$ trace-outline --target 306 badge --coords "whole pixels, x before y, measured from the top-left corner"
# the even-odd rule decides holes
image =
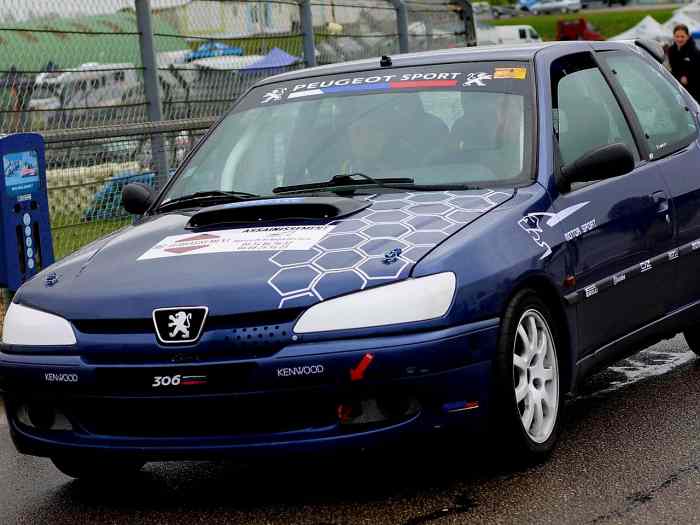
[[[176,374],[172,375],[154,376],[151,386],[152,388],[173,387],[200,386],[208,385],[208,378],[204,375],[188,375]]]

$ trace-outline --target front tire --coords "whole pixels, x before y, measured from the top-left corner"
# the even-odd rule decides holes
[[[544,461],[552,453],[559,436],[563,409],[562,397],[561,361],[557,352],[563,350],[556,323],[547,304],[531,289],[519,291],[510,303],[503,318],[495,363],[494,407],[492,428],[496,431],[495,438],[511,461],[523,465],[530,465]]]
[[[144,466],[145,462],[137,460],[122,459],[118,460],[108,460],[75,456],[61,456],[51,458],[55,467],[64,474],[75,479],[101,480],[118,479],[136,475]]]

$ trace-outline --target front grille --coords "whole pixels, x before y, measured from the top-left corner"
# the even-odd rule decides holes
[[[213,330],[230,328],[234,329],[266,327],[264,328],[274,327],[278,328],[282,325],[291,323],[296,320],[303,310],[302,308],[289,309],[255,312],[222,316],[211,316],[207,318],[204,328],[204,332]],[[119,334],[142,333],[154,333],[154,327],[152,318],[145,319],[104,319],[72,320],[73,324],[79,332],[86,334]]]
[[[283,345],[273,346],[273,345],[243,348],[232,345],[224,346],[218,344],[219,348],[207,347],[205,351],[197,347],[189,347],[178,349],[159,348],[135,351],[110,351],[86,352],[81,355],[81,359],[88,365],[162,365],[185,364],[202,364],[253,359],[268,357],[279,351]]]
[[[111,364],[141,364],[194,363],[227,360],[255,359],[273,355],[285,346],[293,342],[293,324],[303,309],[288,309],[276,311],[260,312],[228,316],[214,316],[207,319],[202,333],[218,331],[216,339],[209,339],[206,345],[189,345],[154,348],[150,345],[142,350],[127,350],[117,349],[119,340],[115,340],[115,345],[87,351],[82,356],[86,363],[98,365]],[[86,334],[103,335],[150,334],[155,344],[156,338],[152,320],[113,320],[78,320],[73,322],[79,332]]]
[[[68,411],[69,417],[89,433],[101,435],[139,437],[185,437],[208,436],[235,436],[239,435],[273,433],[324,427],[335,424],[336,418],[334,404],[328,400],[290,394],[283,399],[265,400],[254,398],[232,399],[157,399],[119,400],[105,399],[74,402]]]

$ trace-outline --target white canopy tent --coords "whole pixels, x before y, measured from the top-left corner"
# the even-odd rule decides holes
[[[691,32],[700,27],[700,21],[691,15],[690,13],[700,15],[700,10],[687,12],[679,8],[670,19],[663,24],[664,29],[671,33],[676,25],[681,24],[687,25]]]
[[[655,40],[661,42],[669,42],[672,38],[672,30],[667,29],[658,22],[652,16],[647,16],[635,26],[622,33],[611,38],[611,40],[622,40],[645,39]]]

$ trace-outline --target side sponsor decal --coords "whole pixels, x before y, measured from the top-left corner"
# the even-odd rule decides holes
[[[578,211],[590,203],[590,201],[586,201],[568,207],[556,213],[546,212],[536,212],[528,214],[518,221],[518,225],[529,235],[534,243],[541,248],[544,249],[544,253],[540,256],[541,260],[551,255],[552,251],[550,243],[544,240],[545,232],[542,227],[542,222],[546,218],[544,223],[547,227],[552,228]],[[564,234],[565,241],[569,241],[581,235],[586,232],[593,230],[596,226],[596,219],[591,219]]]
[[[660,254],[650,259],[646,259],[615,274],[600,280],[565,296],[565,300],[571,305],[579,303],[593,296],[610,288],[621,285],[629,280],[634,278],[644,273],[655,270],[660,266],[677,260],[687,255],[691,255],[700,248],[700,239],[683,245],[679,247]]]
[[[282,226],[232,229],[200,234],[186,234],[167,237],[151,248],[138,258],[138,261],[187,255],[234,252],[308,250],[334,229],[334,225],[310,225],[308,226]]]

